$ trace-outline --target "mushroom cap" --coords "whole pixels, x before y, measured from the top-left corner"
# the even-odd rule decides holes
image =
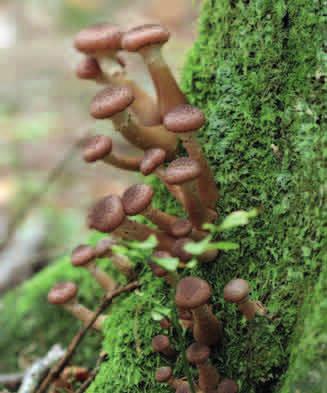
[[[201,306],[207,303],[210,299],[212,290],[209,284],[204,280],[197,277],[190,276],[182,279],[178,283],[176,288],[175,301],[177,306],[186,309],[193,309]]]
[[[160,266],[154,261],[152,263],[152,260],[149,264],[154,275],[158,277],[163,277],[167,276],[168,273],[167,272],[164,268]],[[171,258],[171,254],[165,251],[155,251],[152,257],[160,259],[161,258]]]
[[[227,379],[223,379],[218,386],[217,393],[238,393],[239,389],[238,386],[235,381],[225,378]]]
[[[154,193],[153,189],[149,185],[143,184],[135,184],[127,189],[124,193],[122,197],[122,202],[126,215],[134,215],[142,213],[151,203]]]
[[[62,283],[58,283],[49,291],[48,296],[48,302],[52,304],[57,304],[59,305],[64,304],[68,302],[74,298],[77,294],[78,290],[77,286],[72,282],[60,282]]]
[[[111,252],[112,246],[116,245],[117,243],[117,241],[115,239],[111,238],[103,238],[105,239],[101,239],[97,244],[95,248],[95,253],[97,258],[101,258],[107,255]]]
[[[250,291],[250,288],[248,282],[242,279],[233,279],[225,286],[224,291],[224,299],[229,302],[236,303],[240,303],[245,300],[248,296]]]
[[[89,137],[84,147],[83,154],[84,161],[89,162],[94,162],[102,159],[106,156],[111,153],[112,149],[112,140],[110,137],[102,135],[95,135],[97,136]]]
[[[155,352],[160,352],[166,349],[170,346],[170,342],[168,337],[164,335],[158,335],[152,338],[152,347]]]
[[[167,168],[165,174],[165,179],[168,184],[182,184],[189,181],[193,180],[200,176],[201,172],[201,167],[197,161],[187,157],[181,157],[171,162]]]
[[[185,250],[184,246],[189,243],[194,241],[191,240],[193,239],[187,238],[178,238],[174,243],[172,249],[172,255],[178,258],[183,262],[187,262],[191,260],[193,256]]]
[[[165,126],[169,131],[177,133],[182,133],[191,132],[197,130],[202,127],[205,123],[205,116],[201,110],[195,107],[188,104],[183,104],[176,107],[164,116],[163,122]]]
[[[170,229],[171,233],[173,236],[178,238],[187,236],[188,235],[191,233],[193,227],[191,222],[187,219],[183,218],[176,220],[172,225]]]
[[[107,51],[112,50],[116,51],[121,49],[121,42],[123,33],[117,26],[106,23],[101,23],[99,24],[93,25],[80,31],[76,36],[74,41],[74,45],[76,49],[82,52],[87,53],[93,53],[101,51]]]
[[[90,210],[88,216],[88,224],[89,228],[95,229],[102,232],[109,232],[113,231],[124,221],[125,217],[123,206],[121,200],[118,196],[114,195],[110,195],[99,200]]]
[[[85,56],[78,64],[76,68],[76,76],[81,79],[92,80],[96,79],[97,78],[102,75],[102,71],[96,59],[90,56]]]
[[[146,176],[154,172],[158,167],[164,163],[167,155],[166,151],[160,148],[152,148],[145,151],[144,156],[141,162],[140,166],[140,170],[143,175]]]
[[[171,327],[171,323],[169,319],[165,318],[161,319],[160,323],[160,327],[163,329],[169,329]]]
[[[145,24],[130,30],[123,35],[122,42],[122,48],[130,52],[134,52],[139,50],[147,46],[154,45],[163,44],[169,40],[170,35],[169,31],[160,25],[156,24]]]
[[[200,364],[204,363],[209,359],[210,353],[210,349],[208,346],[198,343],[193,343],[193,344],[189,346],[186,352],[186,356],[188,361],[193,364]]]
[[[94,248],[88,245],[78,245],[73,251],[71,257],[71,261],[74,266],[82,266],[86,265],[90,262],[95,259],[96,256]]]
[[[167,367],[161,367],[157,369],[155,376],[156,381],[160,383],[162,383],[166,382],[172,377],[173,373],[171,367]]]
[[[104,119],[109,118],[114,115],[125,110],[134,100],[133,92],[130,88],[125,86],[124,87],[107,87],[102,90],[96,94],[91,103],[90,112],[93,117],[97,119]]]

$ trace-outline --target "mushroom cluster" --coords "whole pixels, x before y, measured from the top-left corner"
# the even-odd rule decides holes
[[[154,276],[165,280],[174,292],[179,324],[193,334],[194,342],[186,351],[186,360],[198,369],[198,380],[194,387],[198,393],[238,393],[238,386],[233,380],[222,377],[210,361],[211,350],[220,346],[223,334],[222,322],[214,315],[210,302],[212,291],[210,284],[201,278],[190,276],[180,278],[178,271],[167,271],[159,260],[177,259],[179,268],[183,268],[193,257],[185,249],[186,244],[204,239],[208,234],[203,228],[203,224],[213,222],[218,218],[216,207],[219,196],[213,174],[197,140],[196,133],[205,123],[205,116],[201,110],[189,104],[186,97],[180,89],[161,52],[161,48],[169,39],[170,33],[160,25],[145,25],[123,32],[119,27],[104,23],[84,29],[75,38],[75,48],[84,55],[76,70],[77,78],[94,81],[104,87],[95,95],[89,108],[92,118],[112,121],[115,130],[121,134],[127,142],[138,149],[138,154],[132,157],[117,153],[110,136],[96,135],[88,139],[83,149],[83,159],[88,163],[99,161],[124,170],[137,171],[145,176],[155,174],[184,209],[186,218],[174,216],[153,206],[154,189],[146,184],[136,184],[126,189],[122,195],[106,195],[96,202],[89,210],[87,221],[88,227],[111,236],[100,241],[96,246],[80,245],[72,252],[71,261],[73,266],[86,268],[107,294],[113,292],[119,284],[109,275],[97,266],[97,258],[110,258],[112,265],[129,280],[136,276],[132,262],[126,256],[114,254],[113,247],[123,240],[145,241],[151,234],[157,238],[157,244],[149,264]],[[57,284],[48,294],[49,303],[61,305],[86,324],[94,314],[77,302],[77,286],[71,282]],[[245,280],[237,279],[227,284],[224,293],[225,300],[236,304],[248,320],[263,312],[260,304],[249,299],[249,285]],[[152,79],[156,94],[156,100],[147,94],[136,82],[128,78],[125,62],[121,55],[121,51],[136,52],[142,57]],[[167,318],[160,320],[160,327],[166,332],[152,338],[152,349],[172,363],[179,355],[169,337],[174,324]],[[157,382],[166,384],[179,393],[192,391],[186,377],[174,378],[172,367],[164,366],[156,370],[155,377]],[[197,257],[200,263],[209,263],[217,258],[217,250],[210,250]],[[150,226],[130,219],[136,215],[142,215],[154,225]],[[106,317],[101,315],[94,324],[95,329],[100,330]],[[180,141],[188,155],[182,157],[178,156]]]

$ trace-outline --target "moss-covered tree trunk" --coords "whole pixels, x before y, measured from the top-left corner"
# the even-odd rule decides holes
[[[214,362],[222,373],[239,381],[241,393],[322,393],[327,391],[327,301],[326,212],[324,205],[326,194],[326,131],[323,127],[326,104],[323,35],[324,13],[322,1],[292,0],[237,0],[205,0],[200,21],[200,34],[185,67],[183,86],[190,100],[206,112],[208,122],[200,137],[205,151],[214,171],[221,193],[218,209],[222,216],[239,209],[259,208],[262,214],[247,227],[228,233],[228,238],[241,244],[238,250],[220,255],[215,263],[192,272],[209,280],[213,287],[214,312],[223,320],[225,330],[223,347],[214,351]],[[88,392],[113,392],[117,393],[164,392],[169,390],[154,383],[153,374],[156,366],[166,363],[151,352],[151,337],[161,329],[151,317],[151,311],[163,306],[170,307],[169,288],[154,280],[145,266],[142,271],[142,291],[127,296],[116,304],[106,325],[102,346],[110,355]],[[66,342],[72,334],[71,320],[65,313],[55,312],[45,303],[45,294],[54,281],[73,277],[80,282],[82,298],[90,305],[94,304],[94,288],[86,274],[74,272],[66,259],[35,278],[29,283],[6,297],[0,321],[0,369],[16,368],[20,349],[35,344],[40,354],[54,341]],[[258,318],[247,324],[235,307],[223,301],[223,287],[232,277],[243,277],[251,283],[253,296],[266,304],[271,318]],[[85,343],[76,362],[91,362],[100,347],[98,339],[91,339]],[[166,194],[158,187],[158,205],[173,210],[179,209],[167,200]],[[182,360],[178,358],[174,373],[183,376]],[[176,336],[172,341],[179,349],[181,345]],[[186,343],[191,343],[191,337],[185,336]]]

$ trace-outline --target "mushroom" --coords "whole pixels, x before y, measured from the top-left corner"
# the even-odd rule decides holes
[[[216,368],[211,365],[209,360],[210,352],[210,348],[206,345],[198,343],[194,343],[188,348],[186,352],[186,356],[188,361],[196,366],[198,370],[199,374],[199,384],[200,390],[204,393],[216,393],[218,385],[220,380],[220,376]]]
[[[79,79],[88,80],[92,80],[96,82],[97,83],[102,84],[106,83],[106,79],[102,72],[102,71],[97,61],[94,57],[90,56],[85,56],[78,64],[76,68],[76,75]]]
[[[173,108],[179,105],[187,102],[185,95],[183,94],[164,59],[161,52],[161,48],[169,39],[170,33],[160,25],[146,24],[132,29],[125,33],[122,39],[122,48],[130,52],[138,52],[143,58],[149,70],[154,84],[158,99],[159,110],[162,117]]]
[[[117,236],[127,240],[145,241],[150,235],[156,236],[158,243],[158,250],[165,250],[169,251],[172,247],[173,243],[173,238],[158,230],[152,229],[145,225],[128,219],[125,214],[121,199],[115,195],[110,195],[101,199],[90,209],[88,217],[88,226],[101,232],[108,233],[112,233]]]
[[[151,260],[149,264],[153,273],[155,276],[164,278],[167,283],[173,287],[175,287],[177,282],[177,274],[173,272],[169,272],[157,264],[155,260]],[[153,258],[157,259],[172,258],[171,254],[165,251],[157,251],[153,253]]]
[[[189,243],[193,243],[193,240],[190,238],[178,238],[180,239],[176,240],[173,246],[172,251],[172,255],[180,259],[183,263],[189,262],[192,258],[194,256],[185,250],[185,246]],[[210,250],[206,251],[202,254],[197,256],[198,261],[202,263],[206,263],[215,260],[218,254],[218,250]]]
[[[135,99],[132,90],[127,87],[107,87],[95,95],[91,103],[90,110],[91,115],[97,119],[111,119],[116,129],[130,142],[143,150],[154,147],[159,147],[167,151],[168,155],[172,156],[176,150],[177,142],[176,136],[168,131],[161,125],[147,127],[138,123],[128,109]]]
[[[122,201],[124,209],[126,214],[130,216],[141,214],[147,218],[159,227],[159,229],[169,233],[171,226],[178,218],[162,211],[158,209],[153,208],[151,204],[153,198],[154,192],[151,186],[144,184],[135,184],[128,188],[124,193],[122,197]]]
[[[266,315],[266,310],[260,302],[252,301],[249,296],[250,291],[250,287],[247,281],[240,279],[233,279],[225,286],[224,291],[224,299],[229,302],[237,304],[239,309],[244,316],[248,320],[252,320],[257,314],[262,315]]]
[[[146,176],[153,174],[157,175],[160,180],[164,183],[170,193],[183,205],[184,201],[184,197],[182,192],[179,186],[170,185],[166,183],[164,177],[165,171],[163,165],[166,159],[167,155],[166,151],[160,148],[151,148],[145,151],[144,156],[140,164],[140,170],[143,175]]]
[[[83,267],[87,269],[91,273],[102,288],[107,292],[112,292],[117,286],[117,282],[110,277],[107,273],[97,267],[95,262],[96,254],[94,248],[88,245],[79,245],[73,250],[71,258],[72,265],[76,267]]]
[[[182,379],[176,379],[173,375],[173,373],[171,367],[161,367],[157,369],[155,374],[155,378],[157,382],[162,383],[169,385],[172,389],[176,389],[182,384],[186,383],[187,382]]]
[[[152,340],[152,347],[154,351],[155,352],[160,353],[169,358],[175,358],[176,356],[176,352],[174,348],[171,345],[168,337],[164,335],[156,335]]]
[[[72,282],[62,282],[57,284],[49,291],[48,296],[48,301],[50,304],[59,305],[68,311],[85,324],[86,324],[94,317],[94,313],[90,310],[84,306],[78,303],[77,298],[78,289],[76,285]],[[101,331],[103,323],[106,317],[102,315],[100,315],[93,324],[93,328],[97,330]]]
[[[163,329],[169,329],[171,326],[171,322],[168,318],[164,318],[160,320],[160,327]]]
[[[115,268],[123,274],[128,279],[135,277],[135,272],[132,264],[129,258],[123,255],[113,254],[112,247],[117,244],[117,241],[111,238],[104,238],[98,242],[95,248],[95,253],[97,258],[101,258],[106,257],[110,258]]]
[[[217,188],[213,174],[199,144],[194,135],[195,132],[205,124],[205,117],[202,111],[197,108],[190,105],[180,105],[168,113],[164,118],[164,124],[167,129],[172,132],[178,134],[189,156],[198,162],[201,168],[201,175],[198,180],[199,184],[199,190],[202,200],[206,207],[214,210],[219,197]]]
[[[192,313],[188,310],[180,308],[178,308],[178,314],[179,320],[184,329],[193,329],[193,320]]]
[[[198,180],[201,175],[201,168],[198,162],[192,158],[182,157],[171,162],[166,170],[164,178],[167,183],[171,185],[178,185],[181,187],[184,197],[184,206],[191,222],[197,229],[201,229],[201,226],[209,219],[206,208],[203,204],[198,193]]]
[[[170,229],[170,232],[174,237],[179,238],[184,238],[189,236],[192,239],[197,241],[201,240],[208,235],[207,234],[207,233],[203,231],[198,230],[193,227],[191,222],[187,219],[183,218],[178,218],[172,225]]]
[[[95,135],[97,136],[90,137],[87,141],[83,151],[83,155],[84,161],[89,163],[101,160],[104,162],[117,168],[132,171],[138,171],[141,159],[136,157],[129,157],[113,152],[113,145],[112,140],[110,137],[102,135]]]
[[[215,317],[207,304],[211,296],[211,288],[207,282],[197,277],[188,276],[179,281],[176,288],[175,300],[177,307],[189,310],[192,312],[194,322],[193,335],[196,341],[209,346],[217,344],[221,340],[222,332],[222,326],[220,321]]]
[[[218,386],[217,393],[238,393],[239,391],[238,385],[237,385],[235,381],[226,378],[225,380],[224,378]]]

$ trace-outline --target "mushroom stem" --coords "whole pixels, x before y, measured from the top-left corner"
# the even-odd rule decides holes
[[[180,89],[169,67],[162,56],[161,45],[151,45],[140,49],[139,52],[142,56],[149,71],[155,87],[158,99],[159,110],[162,117],[172,109],[181,104],[185,104],[187,101],[185,96]]]
[[[132,144],[144,150],[154,147],[159,147],[167,151],[167,153],[171,158],[174,154],[177,146],[177,140],[174,135],[165,130],[163,126],[158,126],[146,127],[139,124],[135,121],[129,112],[126,110],[112,116],[111,119],[116,129]]]
[[[218,190],[214,179],[213,174],[207,160],[203,154],[202,149],[193,134],[194,133],[188,132],[190,133],[179,134],[183,144],[190,158],[196,160],[200,165],[202,170],[198,180],[200,197],[205,206],[211,209],[216,209],[216,204],[219,198]]]
[[[86,266],[86,267],[94,277],[101,287],[107,292],[112,292],[117,286],[117,282],[101,269],[97,267],[95,263],[91,263]]]
[[[266,310],[262,303],[257,301],[252,301],[249,297],[243,302],[238,304],[239,309],[243,314],[247,320],[253,320],[256,315],[260,315],[262,316],[266,314]]]
[[[202,344],[208,345],[208,346],[216,344],[221,340],[222,336],[222,326],[220,322],[213,314],[208,305],[204,305],[199,307],[191,310],[192,312],[194,324],[193,329],[193,334],[196,341]]]
[[[111,152],[111,153],[104,157],[102,161],[117,168],[130,171],[134,171],[138,172],[141,159],[142,158],[134,157],[129,157],[113,152]]]
[[[63,307],[78,319],[82,321],[85,325],[86,324],[93,318],[94,314],[93,312],[84,306],[79,303],[75,300],[73,300],[63,305]],[[94,323],[92,327],[101,332],[104,321],[107,318],[103,315],[100,315]]]
[[[169,233],[171,226],[177,219],[177,217],[173,216],[158,209],[153,208],[150,204],[141,214],[143,215],[159,227],[159,229],[165,232]]]
[[[175,198],[178,201],[184,206],[184,201],[185,197],[183,192],[180,186],[168,184],[165,180],[165,170],[163,166],[161,166],[155,170],[155,173],[158,177],[164,184],[168,190]]]

